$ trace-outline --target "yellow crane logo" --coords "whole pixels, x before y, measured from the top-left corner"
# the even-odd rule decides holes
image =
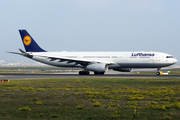
[[[31,43],[31,37],[29,36],[25,36],[23,40],[23,43],[27,46],[29,46]]]

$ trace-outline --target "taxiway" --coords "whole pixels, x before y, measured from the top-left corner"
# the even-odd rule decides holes
[[[97,75],[82,75],[67,73],[59,73],[57,74],[0,74],[0,79],[16,80],[20,80],[24,79],[22,80],[31,79],[36,79],[53,78],[180,78],[180,75],[159,75],[161,76],[153,75],[146,75],[130,74],[113,74]]]

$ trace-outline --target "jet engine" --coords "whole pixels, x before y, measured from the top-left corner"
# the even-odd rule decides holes
[[[104,63],[95,63],[88,65],[86,68],[87,70],[97,72],[106,72],[108,69],[108,64]]]
[[[131,68],[117,68],[112,70],[123,72],[129,72],[133,69]]]

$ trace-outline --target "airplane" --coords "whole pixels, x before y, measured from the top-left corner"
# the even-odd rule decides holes
[[[79,75],[89,75],[91,70],[96,75],[105,75],[103,74],[109,70],[107,69],[111,69],[115,71],[125,72],[129,72],[134,68],[157,68],[157,70],[156,75],[160,75],[160,71],[162,67],[166,67],[174,64],[178,61],[171,55],[166,53],[158,52],[105,52],[68,52],[64,51],[60,52],[48,52],[40,47],[25,29],[20,29],[19,32],[26,51],[19,49],[21,53],[13,52],[7,52],[9,53],[18,54],[26,57],[39,62],[53,66],[62,67],[81,68],[84,70],[80,71],[79,70]]]

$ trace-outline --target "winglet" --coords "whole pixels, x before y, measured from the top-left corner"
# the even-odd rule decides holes
[[[20,35],[22,39],[22,41],[24,45],[26,52],[47,52],[41,48],[34,40],[26,30],[19,30]]]

